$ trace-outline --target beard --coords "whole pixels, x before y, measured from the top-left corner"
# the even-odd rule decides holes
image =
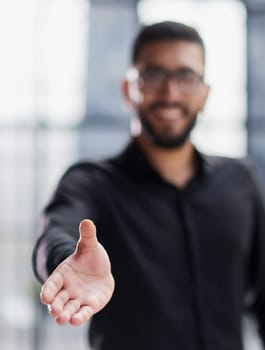
[[[160,107],[176,107],[181,108],[184,114],[189,116],[190,121],[182,132],[178,135],[160,135],[148,120],[145,113],[141,111],[138,111],[139,120],[141,125],[142,132],[147,139],[153,144],[165,149],[174,149],[182,147],[188,139],[196,123],[197,119],[197,113],[190,118],[190,114],[186,107],[178,103],[170,104],[161,102],[153,105],[149,107],[149,111],[153,111]]]

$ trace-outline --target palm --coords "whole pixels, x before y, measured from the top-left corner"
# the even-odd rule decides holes
[[[110,299],[114,289],[114,281],[111,274],[110,263],[106,252],[96,238],[95,227],[91,221],[83,220],[80,225],[80,238],[75,253],[71,255],[60,264],[51,275],[42,287],[41,296],[41,301],[45,304],[47,304],[51,314],[55,317],[57,323],[62,324],[69,323],[73,325],[79,325],[85,322],[95,313],[101,310],[107,303]]]

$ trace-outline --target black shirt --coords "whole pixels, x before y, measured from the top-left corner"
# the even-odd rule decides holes
[[[63,176],[51,201],[45,211],[43,233],[35,247],[34,256],[34,268],[38,278],[43,281],[63,259],[73,252],[79,235],[78,230],[79,222],[86,217],[92,219],[96,224],[98,238],[109,254],[116,284],[113,296],[109,304],[91,319],[90,338],[93,349],[108,350],[242,350],[241,323],[246,301],[256,314],[263,339],[265,335],[265,211],[252,175],[245,161],[224,158],[204,156],[197,152],[198,170],[197,174],[184,189],[179,189],[163,180],[150,164],[136,144],[132,142],[121,155],[101,163],[79,163],[71,167]]]

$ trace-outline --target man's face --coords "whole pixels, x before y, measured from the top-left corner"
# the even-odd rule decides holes
[[[138,117],[141,123],[142,130],[141,137],[146,137],[152,142],[162,147],[172,148],[181,146],[189,136],[191,130],[195,123],[198,112],[203,109],[208,93],[209,87],[203,82],[204,68],[204,57],[202,48],[199,44],[183,41],[172,41],[165,40],[146,44],[139,53],[135,67],[135,73],[138,78],[134,81],[128,82],[128,98],[133,106]]]

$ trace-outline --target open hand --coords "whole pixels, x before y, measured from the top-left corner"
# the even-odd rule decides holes
[[[79,228],[80,238],[77,244],[76,251],[62,262],[54,271],[43,285],[40,296],[42,303],[47,305],[50,313],[55,319],[58,324],[63,325],[69,323],[72,325],[77,326],[82,324],[89,320],[92,315],[99,311],[107,304],[111,297],[114,289],[114,280],[111,273],[111,268],[108,256],[102,245],[97,241],[96,234],[96,228],[92,221],[86,219],[81,221]]]

